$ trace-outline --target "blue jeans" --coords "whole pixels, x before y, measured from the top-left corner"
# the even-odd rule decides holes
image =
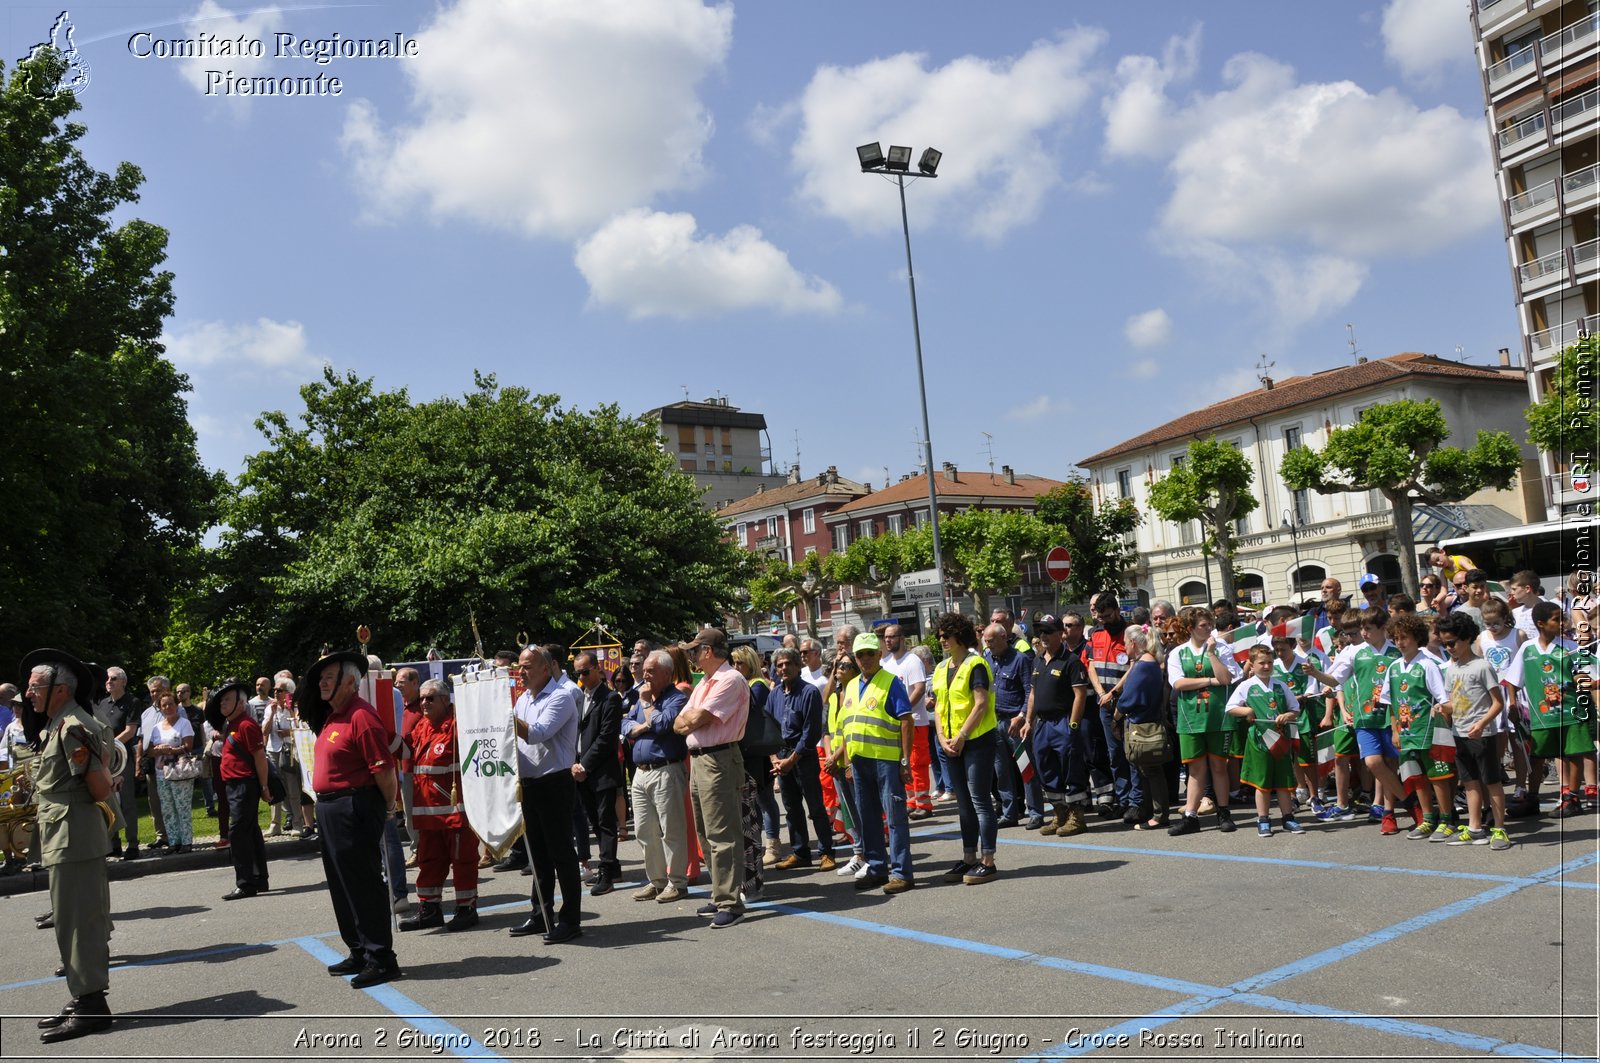
[[[994,785],[999,795],[999,814],[1001,818],[1021,819],[1024,806],[1028,816],[1043,816],[1043,796],[1036,769],[1034,777],[1023,784],[1024,799],[1019,801],[1017,792],[1020,775],[1015,758],[1015,749],[1021,740],[1013,738],[1009,732],[1009,724],[1014,717],[997,717],[994,757]]]
[[[997,818],[991,794],[995,770],[997,734],[992,730],[964,744],[961,755],[950,758],[958,812],[958,818],[964,854],[977,853],[991,857],[996,849]]]
[[[385,814],[383,822],[383,845],[385,865],[392,902],[408,896],[408,885],[405,864],[405,856],[399,837],[399,823],[393,816]]]
[[[1113,733],[1113,710],[1108,706],[1099,710],[1101,716],[1103,737],[1106,744],[1108,762],[1113,778],[1113,795],[1116,802],[1124,808],[1137,808],[1143,798],[1142,788],[1137,771],[1133,770],[1126,759],[1122,743]]]
[[[912,880],[909,828],[907,816],[905,788],[898,760],[881,760],[858,755],[851,760],[861,840],[870,874]],[[886,816],[888,821],[888,847],[886,852],[882,823]]]
[[[937,740],[935,727],[930,726],[925,729],[930,751],[930,769],[931,789],[936,792],[952,792],[952,775],[942,749]]]

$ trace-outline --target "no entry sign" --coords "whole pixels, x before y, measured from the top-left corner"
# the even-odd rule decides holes
[[[1046,573],[1053,582],[1064,582],[1069,578],[1071,570],[1071,559],[1069,551],[1064,547],[1058,546],[1049,550],[1045,559],[1045,567]]]

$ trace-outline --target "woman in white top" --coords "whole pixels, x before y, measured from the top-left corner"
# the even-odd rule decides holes
[[[277,678],[272,697],[265,711],[263,725],[266,755],[276,768],[285,785],[286,801],[273,804],[271,822],[266,837],[276,837],[284,833],[285,818],[290,836],[300,837],[307,827],[301,802],[300,770],[297,759],[294,734],[295,717],[291,700],[296,687],[293,679]]]
[[[193,727],[180,711],[176,698],[170,693],[162,693],[160,700],[160,718],[151,723],[143,737],[145,750],[152,758],[155,784],[170,842],[169,854],[191,852],[193,841],[192,808],[194,779],[168,779],[169,769],[177,763],[180,756],[193,752],[195,737]]]

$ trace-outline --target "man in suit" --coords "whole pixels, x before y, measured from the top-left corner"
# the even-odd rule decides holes
[[[599,865],[591,896],[600,896],[613,891],[622,871],[617,857],[618,829],[616,794],[624,782],[619,753],[619,737],[623,713],[622,698],[605,681],[605,673],[594,653],[582,652],[574,659],[573,670],[582,694],[576,762],[571,768],[586,823],[583,850],[587,849],[587,831],[592,830],[598,837]]]

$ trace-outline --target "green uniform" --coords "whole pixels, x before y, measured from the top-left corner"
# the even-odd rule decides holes
[[[70,700],[44,730],[42,750],[34,764],[42,863],[47,868],[56,938],[69,990],[75,998],[105,991],[109,984],[110,899],[105,857],[110,850],[110,836],[102,807],[90,797],[85,774],[97,765],[94,755],[80,737],[65,732],[80,727],[98,740],[100,749],[108,749],[114,734],[88,711]]]
[[[1230,726],[1225,711],[1227,696],[1225,688],[1215,687],[1177,692],[1177,730],[1179,738],[1181,760],[1188,763],[1207,755],[1220,757],[1226,754],[1226,736]],[[1214,678],[1210,657],[1205,647],[1196,650],[1192,643],[1187,643],[1177,649],[1169,661],[1169,678],[1179,678],[1171,661],[1175,660],[1183,678]]]
[[[1593,755],[1596,732],[1594,694],[1578,685],[1578,674],[1592,675],[1597,662],[1593,655],[1578,648],[1570,639],[1558,638],[1542,651],[1536,639],[1522,645],[1503,676],[1504,680],[1526,692],[1533,756],[1541,758]]]
[[[1239,717],[1250,731],[1245,744],[1240,782],[1260,791],[1295,790],[1294,757],[1286,752],[1275,757],[1268,749],[1263,737],[1269,729],[1276,730],[1287,743],[1291,738],[1288,727],[1278,727],[1271,722],[1282,712],[1298,710],[1297,700],[1287,686],[1275,678],[1270,687],[1253,678],[1239,689],[1244,695],[1243,703],[1253,711],[1249,717]]]
[[[1313,690],[1314,679],[1305,671],[1303,662],[1297,659],[1291,667],[1285,668],[1280,659],[1274,659],[1273,680],[1283,683],[1295,697],[1300,706],[1299,741],[1296,759],[1300,765],[1315,766],[1317,757],[1317,738],[1322,714],[1324,710],[1319,686]]]
[[[1350,674],[1342,681],[1341,690],[1345,709],[1353,715],[1355,729],[1387,728],[1390,724],[1389,707],[1378,702],[1378,694],[1386,680],[1386,675],[1391,663],[1400,657],[1399,649],[1388,643],[1381,651],[1373,649],[1369,644],[1364,643],[1357,648],[1350,662]]]
[[[1434,705],[1444,700],[1445,694],[1442,676],[1431,662],[1420,653],[1408,664],[1398,660],[1387,668],[1389,708],[1399,730],[1399,741],[1395,744],[1402,761],[1414,760],[1429,779],[1454,778],[1454,764],[1433,759]]]

